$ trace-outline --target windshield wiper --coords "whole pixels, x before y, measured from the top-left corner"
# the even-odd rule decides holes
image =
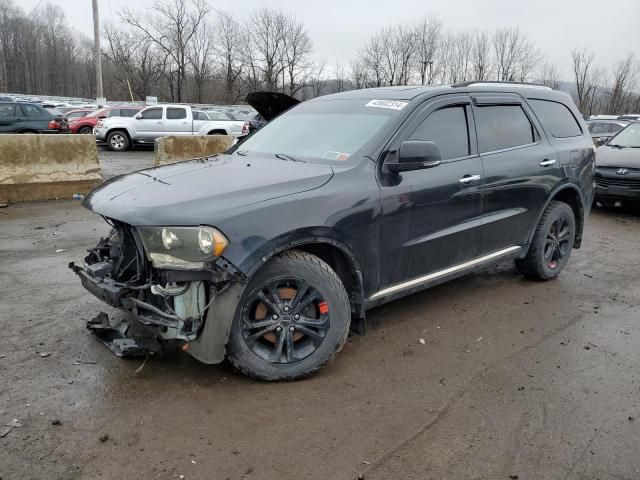
[[[247,156],[247,152],[245,151],[243,151],[237,150],[236,153],[241,156]]]
[[[297,162],[305,162],[302,160],[298,159],[286,154],[280,153],[274,153],[274,155],[275,157],[283,160],[287,160]]]

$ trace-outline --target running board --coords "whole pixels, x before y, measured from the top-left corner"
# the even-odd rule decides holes
[[[414,287],[419,286],[446,276],[468,269],[509,254],[521,249],[521,246],[513,246],[508,248],[492,253],[458,265],[423,276],[401,283],[391,286],[379,291],[370,297],[369,301],[376,300]]]

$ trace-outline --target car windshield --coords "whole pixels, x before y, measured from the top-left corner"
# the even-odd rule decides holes
[[[638,123],[631,124],[622,130],[614,137],[610,140],[609,145],[614,147],[633,148],[640,148],[640,122],[636,122]]]
[[[275,119],[246,140],[238,149],[239,154],[250,153],[272,155],[312,161],[346,161],[376,135],[390,119],[396,117],[408,103],[407,101],[374,100],[362,99],[349,99],[347,100],[325,100],[306,102],[299,105]]]

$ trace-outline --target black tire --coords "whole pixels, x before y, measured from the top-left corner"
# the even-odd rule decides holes
[[[234,366],[247,376],[266,381],[290,381],[308,377],[330,362],[341,349],[348,336],[350,320],[350,302],[343,283],[329,265],[314,255],[295,250],[282,253],[271,260],[252,277],[244,291],[236,310],[227,346],[227,357]],[[282,291],[293,291],[288,299],[283,299]],[[299,312],[303,315],[288,315],[283,312]],[[272,309],[267,304],[277,308],[276,302],[285,307]],[[323,325],[322,330],[315,326],[307,328],[308,325]],[[264,312],[262,317],[258,317],[258,308]],[[273,302],[273,292],[279,297]],[[262,303],[265,293],[268,301]],[[262,322],[262,326],[257,326],[255,322]]]
[[[89,126],[84,126],[79,129],[77,133],[80,134],[93,134],[93,128]]]
[[[537,227],[527,254],[525,258],[516,260],[516,265],[518,269],[525,277],[538,280],[549,280],[557,277],[568,262],[575,239],[575,219],[574,212],[568,204],[552,200],[543,214]]]
[[[129,137],[127,133],[119,130],[111,132],[107,135],[106,141],[108,148],[113,151],[127,151],[130,147],[130,141]]]
[[[208,135],[227,135],[227,133],[223,131],[219,130],[215,130],[208,133]]]

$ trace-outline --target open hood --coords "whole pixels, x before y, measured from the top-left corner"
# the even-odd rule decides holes
[[[300,103],[297,99],[285,94],[277,92],[254,92],[247,95],[246,100],[248,104],[254,108],[265,121],[270,121],[283,112]]]

